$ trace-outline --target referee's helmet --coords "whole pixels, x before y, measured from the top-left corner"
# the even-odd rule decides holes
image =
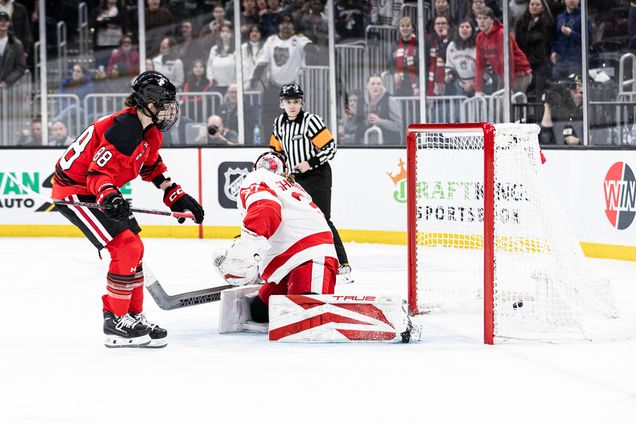
[[[264,169],[273,173],[285,176],[289,173],[285,158],[281,153],[271,150],[263,153],[257,158],[253,165],[253,170]]]
[[[291,84],[286,84],[282,86],[279,96],[281,100],[284,99],[303,99],[304,95],[303,91],[299,85],[294,83],[289,83]]]

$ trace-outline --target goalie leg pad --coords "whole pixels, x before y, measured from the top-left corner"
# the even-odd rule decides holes
[[[258,285],[250,285],[224,290],[221,294],[218,328],[219,333],[228,333],[241,332],[246,331],[245,324],[253,320],[250,310],[251,301],[258,298]]]
[[[331,295],[298,295],[282,296],[270,297],[269,310],[269,339],[273,341],[290,342],[342,342],[363,341],[406,342],[415,339],[412,325],[406,312],[403,300],[398,296],[353,296]]]

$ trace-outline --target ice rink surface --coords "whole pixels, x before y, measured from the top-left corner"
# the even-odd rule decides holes
[[[218,305],[214,303],[162,312],[146,293],[145,310],[149,318],[169,330],[170,343],[166,349],[108,349],[103,346],[101,299],[109,259],[99,260],[96,251],[86,239],[0,239],[1,276],[0,291],[0,358],[0,424],[12,425],[23,424],[215,424],[282,425],[397,424],[636,424],[636,341],[555,344],[539,343],[509,343],[486,347],[480,340],[481,323],[460,327],[431,316],[417,317],[423,328],[422,341],[409,344],[296,344],[270,343],[264,334],[217,334]],[[222,284],[210,265],[211,251],[229,241],[145,239],[145,258],[169,294]],[[406,246],[346,244],[357,282],[336,287],[337,294],[406,294]],[[636,263],[589,259],[589,267],[611,278],[621,310],[636,312]]]

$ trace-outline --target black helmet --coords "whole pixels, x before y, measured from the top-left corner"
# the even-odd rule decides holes
[[[298,84],[292,83],[283,85],[280,91],[280,99],[303,99],[304,93]]]
[[[156,71],[145,71],[135,78],[131,85],[132,91],[131,97],[137,107],[142,108],[146,114],[151,117],[158,129],[163,132],[168,130],[177,121],[179,114],[179,107],[176,101],[176,89],[172,82],[162,74]],[[154,103],[158,110],[155,114],[148,107],[149,103]],[[160,117],[159,116],[163,110],[164,114]]]

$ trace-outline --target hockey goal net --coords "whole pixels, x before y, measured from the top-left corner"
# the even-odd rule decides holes
[[[495,337],[540,340],[581,339],[603,339],[620,327],[611,289],[608,280],[587,277],[583,263],[584,255],[565,214],[543,177],[542,154],[538,144],[538,126],[529,124],[477,124],[410,125],[407,135],[408,189],[409,306],[411,314],[445,312],[484,314],[484,343],[492,344]]]

